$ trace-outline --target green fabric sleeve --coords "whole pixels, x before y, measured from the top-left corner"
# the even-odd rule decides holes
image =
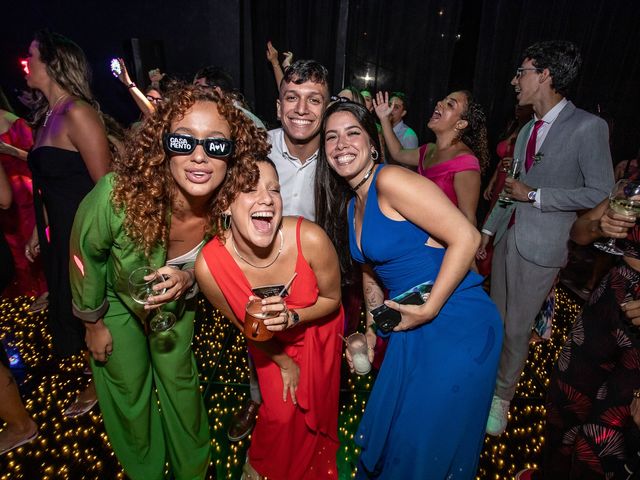
[[[122,222],[114,212],[110,197],[114,175],[109,173],[101,179],[81,203],[76,214],[72,230],[70,242],[70,277],[72,293],[74,314],[84,321],[94,322],[103,317],[107,311],[109,307],[106,297],[107,273],[108,264],[111,248],[114,242],[113,228],[113,222]]]

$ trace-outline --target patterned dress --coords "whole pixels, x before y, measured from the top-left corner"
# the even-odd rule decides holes
[[[594,291],[573,326],[567,341],[560,354],[552,376],[547,399],[547,438],[541,478],[558,479],[629,479],[639,467],[640,432],[629,414],[633,390],[640,388],[640,329],[632,325],[620,307],[622,303],[640,298],[640,273],[621,261],[609,271]],[[628,257],[640,258],[640,228],[636,225],[625,241],[618,241]]]

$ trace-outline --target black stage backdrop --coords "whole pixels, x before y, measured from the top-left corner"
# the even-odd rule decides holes
[[[556,0],[484,0],[477,46],[474,90],[487,112],[493,140],[512,114],[515,96],[509,83],[519,65],[521,52],[530,44],[540,40],[563,39],[574,41],[580,46],[583,58],[582,71],[571,98],[577,106],[602,116],[610,122],[613,162],[635,156],[640,145],[640,123],[638,113],[640,106],[639,76],[640,70],[640,2],[629,0],[590,0],[586,1]]]
[[[637,86],[640,69],[640,2],[633,0],[392,0],[196,0],[185,1],[113,0],[101,2],[23,0],[6,7],[0,38],[0,83],[11,97],[14,89],[24,87],[18,59],[25,54],[34,30],[46,26],[66,35],[83,47],[94,69],[93,87],[104,110],[126,123],[138,116],[126,89],[110,76],[107,63],[112,56],[124,55],[133,71],[130,45],[133,37],[160,54],[146,69],[159,66],[188,80],[202,65],[215,64],[226,67],[260,116],[274,123],[277,91],[270,66],[265,59],[266,40],[271,40],[280,51],[292,50],[297,58],[316,58],[330,69],[333,93],[339,90],[343,83],[373,89],[403,90],[410,96],[407,123],[416,130],[422,142],[432,139],[425,127],[436,101],[453,89],[470,88],[485,107],[488,117],[492,144],[510,116],[515,98],[510,82],[522,50],[533,41],[548,39],[570,39],[580,44],[584,59],[582,74],[572,99],[582,108],[600,112],[613,120],[612,147],[616,161],[634,155],[640,145],[638,115],[640,96]],[[146,78],[134,78],[144,86]]]

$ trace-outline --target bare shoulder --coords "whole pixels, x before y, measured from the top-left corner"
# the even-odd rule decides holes
[[[64,116],[69,119],[70,122],[75,123],[91,121],[92,122],[99,122],[102,124],[98,113],[95,108],[83,100],[75,98],[66,103],[64,107]]]
[[[300,237],[303,248],[311,250],[324,244],[324,241],[328,241],[328,237],[324,231],[320,226],[313,222],[303,218],[300,225]],[[283,225],[286,230],[290,231],[295,235],[297,224],[299,217],[290,216],[286,217],[283,217]]]
[[[402,167],[393,165],[386,165],[379,173],[376,180],[376,185],[378,192],[383,194],[406,191],[407,187],[412,188],[417,185],[430,184],[431,182],[424,177],[412,171]]]

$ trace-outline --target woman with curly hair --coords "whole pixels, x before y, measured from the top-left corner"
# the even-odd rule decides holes
[[[251,154],[266,155],[269,148],[265,134],[257,130],[249,120],[228,101],[210,90],[195,86],[180,86],[168,93],[155,115],[147,118],[127,140],[124,155],[115,165],[115,172],[104,177],[80,205],[72,230],[70,263],[74,312],[85,323],[87,344],[92,356],[92,371],[106,430],[117,457],[129,478],[149,480],[164,478],[165,461],[169,461],[175,479],[205,478],[209,459],[209,440],[207,414],[199,389],[198,374],[191,346],[196,305],[194,263],[201,246],[216,230],[213,213],[218,189],[225,181],[233,183],[250,172],[254,164]],[[128,289],[128,280],[133,270],[145,266],[156,268],[163,281],[153,288],[162,293],[149,298],[150,305],[141,306],[132,299]],[[149,332],[146,325],[155,312],[148,311],[164,305],[178,317],[175,326],[166,332]]]
[[[432,182],[399,166],[375,164],[379,148],[374,120],[365,107],[351,102],[331,104],[326,110],[321,129],[321,143],[315,185],[325,185],[316,197],[328,211],[348,216],[340,219],[347,227],[334,232],[343,238],[333,238],[335,245],[347,246],[354,260],[361,265],[366,311],[366,337],[371,361],[375,360],[376,335],[388,337],[389,341],[382,364],[354,439],[361,451],[356,478],[397,479],[474,479],[481,449],[501,351],[502,327],[497,309],[482,288],[482,277],[469,270],[480,238],[479,233]],[[393,298],[425,282],[432,285],[431,293],[422,305],[407,305],[385,300],[384,289]],[[375,324],[372,310],[383,304],[396,313],[398,324],[390,331]],[[338,182],[351,191],[346,195],[335,195],[334,187]],[[353,361],[347,351],[347,359],[353,369]]]
[[[37,96],[33,121],[35,142],[28,156],[28,164],[32,171],[36,226],[25,250],[26,258],[31,261],[41,252],[49,293],[48,319],[55,353],[62,357],[78,353],[84,348],[84,329],[81,322],[72,314],[68,266],[70,233],[75,213],[81,201],[94,185],[110,168],[111,157],[104,126],[99,114],[99,107],[90,90],[88,62],[81,48],[66,37],[45,30],[37,33],[30,45],[26,78],[27,85],[35,91]]]
[[[386,145],[392,158],[402,164],[417,167],[419,173],[433,181],[462,212],[472,224],[476,226],[476,210],[480,195],[481,173],[487,166],[489,157],[487,142],[486,119],[480,105],[474,101],[470,92],[464,90],[453,92],[438,103],[427,125],[436,134],[436,142],[423,145],[416,149],[404,149],[395,135],[389,118],[392,108],[388,101],[388,93],[378,92],[374,101],[375,111],[381,123]]]
[[[337,479],[336,454],[339,446],[337,427],[341,356],[344,317],[340,302],[340,273],[336,252],[326,234],[319,226],[302,218],[282,217],[282,201],[276,167],[267,157],[256,157],[257,165],[250,174],[223,185],[215,210],[220,228],[225,217],[226,229],[204,247],[196,265],[198,283],[209,300],[242,331],[244,326],[246,303],[260,293],[260,285],[271,291],[260,295],[263,311],[270,312],[264,323],[275,336],[265,341],[256,341],[249,337],[249,349],[256,367],[260,390],[263,397],[244,470],[244,479],[304,480]]]

